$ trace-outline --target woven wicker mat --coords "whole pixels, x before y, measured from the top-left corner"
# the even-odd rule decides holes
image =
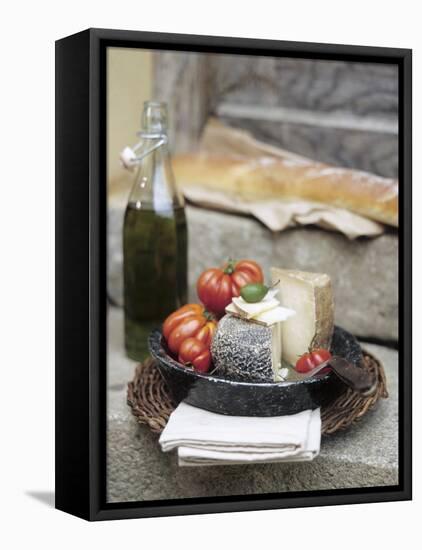
[[[161,375],[152,358],[148,358],[136,367],[134,379],[128,384],[127,401],[134,415],[139,423],[148,425],[153,432],[160,433],[164,428],[172,411],[176,406]],[[322,433],[327,435],[349,427],[364,416],[376,403],[379,399],[388,397],[385,374],[381,362],[364,350],[364,367],[375,374],[378,382],[376,392],[369,397],[363,397],[346,386],[344,392],[333,402],[321,410],[322,428]]]

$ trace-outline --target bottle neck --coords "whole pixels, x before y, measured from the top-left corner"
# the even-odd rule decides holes
[[[129,198],[129,202],[132,208],[153,210],[157,212],[167,212],[184,205],[184,201],[182,196],[178,191],[175,184],[168,147],[167,135],[162,132],[144,130],[140,133],[143,138],[143,143],[137,153],[139,160],[139,165],[132,190]]]
[[[153,139],[155,134],[155,136],[167,135],[167,108],[165,103],[153,101],[145,101],[141,119],[141,126],[146,137],[149,133]]]

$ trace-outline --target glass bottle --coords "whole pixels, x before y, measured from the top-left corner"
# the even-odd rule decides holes
[[[152,328],[158,327],[171,312],[187,302],[187,228],[183,197],[178,191],[175,184],[168,147],[167,128],[167,109],[164,103],[148,101],[144,103],[140,134],[143,141],[137,152],[138,169],[125,213],[123,235],[124,278],[125,343],[127,356],[140,361],[148,355],[147,338]]]

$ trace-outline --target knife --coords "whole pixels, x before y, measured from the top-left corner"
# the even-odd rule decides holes
[[[333,355],[330,359],[325,361],[306,373],[297,373],[298,379],[301,380],[311,377],[318,373],[327,366],[330,367],[334,374],[352,389],[366,397],[375,393],[377,386],[377,379],[373,374],[362,368],[362,367],[348,361],[342,357]]]

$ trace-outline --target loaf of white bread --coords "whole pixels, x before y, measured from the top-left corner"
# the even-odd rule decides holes
[[[245,156],[200,153],[175,156],[173,163],[177,184],[182,189],[195,186],[222,192],[236,199],[248,202],[260,200],[306,200],[342,208],[389,225],[398,227],[398,180],[378,176],[362,171],[332,166],[299,157],[282,159],[274,156],[249,157]]]

